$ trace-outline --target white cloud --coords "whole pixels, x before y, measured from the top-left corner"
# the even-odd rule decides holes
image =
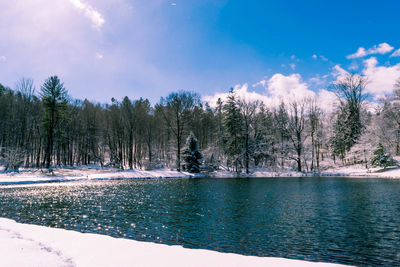
[[[312,58],[316,60],[317,59],[319,58],[323,61],[328,61],[328,60],[325,56],[321,55],[318,56],[317,54],[313,54],[312,57]]]
[[[282,101],[286,100],[291,101],[297,99],[306,98],[315,96],[314,92],[308,89],[308,85],[301,80],[300,74],[293,74],[288,76],[282,75],[284,74],[277,73],[270,78],[267,83],[267,87],[266,88],[267,92],[271,97],[272,102],[279,102],[275,104],[278,104]]]
[[[339,81],[346,77],[349,73],[338,64],[337,66],[336,64],[333,68],[332,76],[336,78],[336,81]]]
[[[240,100],[241,99],[248,101],[260,101],[264,102],[267,100],[267,96],[263,95],[253,91],[253,92],[248,91],[248,84],[246,83],[242,85],[237,85],[234,87],[234,91]]]
[[[328,60],[325,56],[321,55],[320,56],[321,60],[325,61],[329,61]]]
[[[320,106],[326,110],[332,108],[332,104],[325,105],[327,102],[331,103],[336,99],[334,93],[322,90],[317,93],[309,89],[308,84],[302,80],[300,74],[292,74],[287,76],[276,72],[270,79],[261,81],[253,85],[253,87],[261,85],[265,88],[265,94],[261,94],[256,92],[252,92],[248,90],[248,84],[241,85],[237,85],[234,87],[234,91],[239,98],[250,100],[258,100],[263,102],[270,107],[277,107],[282,102],[289,103],[296,100],[300,100],[310,98],[321,98],[325,107]],[[202,100],[209,103],[210,105],[215,107],[218,98],[224,101],[227,97],[229,93],[217,93],[212,96],[204,96]]]
[[[269,107],[273,108],[279,106],[279,104],[283,102],[287,104],[291,102],[311,98],[316,98],[319,103],[321,103],[321,108],[326,111],[332,111],[337,101],[336,95],[335,94],[324,89],[316,93],[314,91],[310,90],[308,84],[302,81],[300,74],[285,75],[277,73],[267,80],[263,80],[253,85],[254,86],[262,85],[265,89],[265,94],[261,94],[256,92],[252,92],[248,90],[248,84],[234,86],[234,91],[239,98],[249,101],[260,100]],[[223,101],[227,99],[228,93],[217,93],[212,96],[204,96],[201,100],[208,102],[214,108],[219,97]]]
[[[378,45],[378,47],[375,46],[371,49],[369,49],[371,55],[372,54],[385,54],[390,52],[395,48],[386,43],[382,43]]]
[[[7,59],[5,56],[0,56],[0,62],[5,62]]]
[[[309,85],[305,82],[303,82],[300,74],[294,74],[287,76],[280,74],[274,74],[268,81],[266,90],[270,95],[268,103],[272,106],[277,106],[282,102],[289,103],[295,100],[312,99],[316,99],[321,109],[327,112],[332,112],[335,108],[337,103],[337,99],[336,95],[332,92],[322,89],[317,92],[315,92],[309,89]],[[324,82],[318,77],[310,78],[310,82]],[[322,78],[326,78],[324,75]]]
[[[399,49],[395,51],[391,54],[390,58],[391,57],[399,57],[400,55],[400,49]]]
[[[83,1],[77,0],[69,0],[75,7],[83,12],[84,12],[85,16],[89,18],[92,22],[93,27],[97,29],[100,29],[105,22],[105,20],[103,16],[100,12],[96,10],[90,5],[82,2]]]
[[[363,47],[359,47],[361,48],[358,48],[357,52],[353,53],[354,54],[349,55],[345,58],[350,59],[360,58],[365,56],[369,54],[368,53],[367,50]]]
[[[170,3],[171,6],[175,6],[178,5],[174,2]]]
[[[247,83],[246,83],[242,85],[239,84],[234,87],[233,90],[238,98],[241,99],[248,101],[260,101],[266,103],[268,102],[268,97],[265,95],[263,95],[253,91],[253,92],[248,91],[248,87],[249,87]],[[215,107],[218,99],[220,98],[221,100],[225,102],[226,101],[229,94],[230,93],[217,93],[212,96],[206,96],[202,97],[202,100],[209,103],[212,107]],[[258,83],[256,84],[265,84],[266,82],[265,80]]]
[[[290,65],[289,63],[290,68],[294,71],[296,67],[296,64],[292,63]]]
[[[265,87],[267,81],[266,80],[262,80],[252,85],[254,87],[261,86]]]
[[[353,71],[358,69],[359,67],[357,63],[353,62],[348,68],[349,70],[353,70]]]
[[[101,60],[102,59],[104,58],[104,55],[98,52],[97,54],[96,52],[96,58]]]
[[[395,48],[386,43],[382,43],[377,46],[376,45],[371,48],[367,50],[363,47],[358,48],[358,50],[354,53],[345,57],[348,59],[354,59],[363,57],[368,55],[377,54],[385,54],[390,52]]]
[[[378,61],[376,57],[371,57],[363,61],[363,68],[360,72],[366,77],[367,81],[365,92],[369,94],[376,100],[385,96],[392,93],[394,85],[396,80],[400,78],[400,63],[390,66],[380,66]],[[331,76],[336,79],[336,83],[348,75],[350,73],[339,65],[336,65],[333,69]],[[351,64],[349,69],[355,69]]]
[[[320,89],[322,90],[318,91],[317,102],[322,110],[323,110],[327,112],[333,112],[336,108],[338,104],[338,99],[335,93],[332,92],[325,89]]]
[[[325,82],[324,78],[321,78],[318,74],[317,76],[310,78],[309,81],[310,84],[321,85],[325,83]]]
[[[371,57],[371,58],[364,60],[364,65],[363,74],[367,77],[368,83],[366,87],[366,93],[369,93],[373,95],[376,100],[382,97],[386,94],[389,94],[393,92],[393,87],[396,81],[400,76],[400,63],[392,66],[378,66],[378,61],[375,57]]]

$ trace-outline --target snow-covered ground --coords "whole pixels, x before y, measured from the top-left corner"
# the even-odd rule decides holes
[[[23,169],[19,172],[0,172],[0,185],[15,184],[45,183],[90,180],[128,179],[140,179],[163,178],[187,178],[192,176],[188,173],[183,173],[166,169],[162,169],[150,171],[136,170],[122,170],[110,168],[104,168],[104,169],[93,167],[95,168],[71,168],[55,169],[50,174],[45,168],[44,170],[32,169]]]
[[[389,167],[385,169],[378,167],[370,168],[366,168],[361,164],[359,165],[354,165],[346,167],[342,167],[332,168],[321,172],[321,176],[341,176],[358,177],[363,178],[361,177],[380,178],[392,178],[396,179],[400,178],[400,167]]]
[[[21,224],[9,219],[0,218],[0,265],[17,267],[22,266],[94,266],[98,267],[103,266],[171,266],[176,267],[183,266],[187,267],[194,266],[238,266],[242,267],[247,266],[333,266],[336,264],[316,263],[281,258],[246,256],[237,254],[225,253],[199,249],[190,249],[179,246],[174,246],[116,238],[101,235],[85,233],[26,224]]]
[[[90,180],[130,179],[174,178],[207,177],[217,177],[221,178],[238,177],[236,173],[223,170],[216,171],[212,173],[195,175],[189,173],[181,172],[165,169],[161,169],[148,171],[140,170],[122,170],[110,168],[105,168],[93,167],[91,168],[84,167],[80,168],[58,168],[50,173],[46,170],[28,169],[23,169],[19,172],[0,172],[0,185],[41,183],[60,182]],[[364,165],[351,165],[353,166],[331,168],[324,170],[319,173],[307,172],[309,173],[303,173],[292,171],[271,171],[263,169],[252,170],[251,174],[241,174],[240,177],[288,177],[311,176],[335,176],[389,178],[400,178],[400,168],[394,167],[385,169],[381,168],[365,168]]]
[[[344,167],[326,168],[318,172],[300,172],[288,170],[273,171],[260,168],[261,169],[254,169],[248,174],[242,173],[238,176],[251,178],[262,177],[308,177],[313,176],[326,177],[339,176],[365,178],[369,177],[372,178],[400,178],[400,167],[389,167],[385,169],[379,167],[371,168],[367,168],[363,165],[359,164],[359,165],[346,166]],[[237,173],[223,170],[221,170],[214,172],[207,175],[213,177],[225,178],[238,177]]]

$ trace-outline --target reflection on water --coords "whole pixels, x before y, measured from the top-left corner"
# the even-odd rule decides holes
[[[258,256],[275,256],[299,259],[361,265],[400,265],[400,181],[385,179],[306,178],[264,179],[192,179],[103,181],[27,187],[0,187],[0,216],[14,219],[20,222],[37,224],[74,230],[169,244],[178,244],[192,248],[200,248]]]

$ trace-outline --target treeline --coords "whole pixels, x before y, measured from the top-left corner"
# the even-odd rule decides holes
[[[278,106],[267,106],[263,103],[239,98],[232,89],[226,100],[219,100],[214,108],[202,102],[196,93],[183,91],[172,93],[153,106],[145,99],[132,100],[126,97],[120,101],[115,99],[108,104],[95,103],[87,100],[74,100],[70,98],[62,82],[55,76],[48,78],[37,93],[31,79],[21,79],[13,90],[0,85],[0,158],[6,169],[17,169],[21,167],[50,168],[54,166],[71,166],[95,164],[108,167],[148,169],[166,167],[181,169],[184,165],[182,156],[187,138],[191,132],[197,137],[199,148],[203,155],[203,169],[211,170],[222,168],[239,172],[261,167],[275,170],[285,168],[301,171],[315,171],[334,164],[369,163],[375,148],[385,149],[385,153],[400,154],[400,83],[395,86],[394,94],[383,99],[375,110],[367,109],[365,92],[366,78],[359,75],[350,75],[331,86],[338,97],[338,105],[334,113],[325,113],[316,99],[299,99],[283,102]]]

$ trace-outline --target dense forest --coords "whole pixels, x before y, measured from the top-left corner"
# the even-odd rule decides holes
[[[20,79],[13,89],[0,85],[0,164],[12,171],[22,167],[33,168],[46,168],[94,164],[105,167],[152,169],[166,167],[181,170],[188,135],[202,153],[202,170],[226,169],[239,172],[249,172],[257,168],[265,168],[273,170],[288,169],[300,171],[316,171],[331,166],[376,163],[373,159],[379,151],[392,162],[390,155],[400,155],[400,82],[394,85],[394,93],[380,100],[372,111],[366,103],[371,102],[365,94],[366,78],[359,75],[349,75],[343,79],[332,84],[331,89],[337,94],[338,104],[334,112],[324,112],[315,98],[299,99],[282,103],[278,106],[266,106],[263,102],[242,100],[231,89],[227,98],[218,100],[215,107],[201,101],[198,94],[184,91],[174,92],[163,98],[153,107],[147,99],[112,99],[110,103],[104,104],[70,98],[66,88],[57,76],[49,77],[37,92],[31,79]]]

